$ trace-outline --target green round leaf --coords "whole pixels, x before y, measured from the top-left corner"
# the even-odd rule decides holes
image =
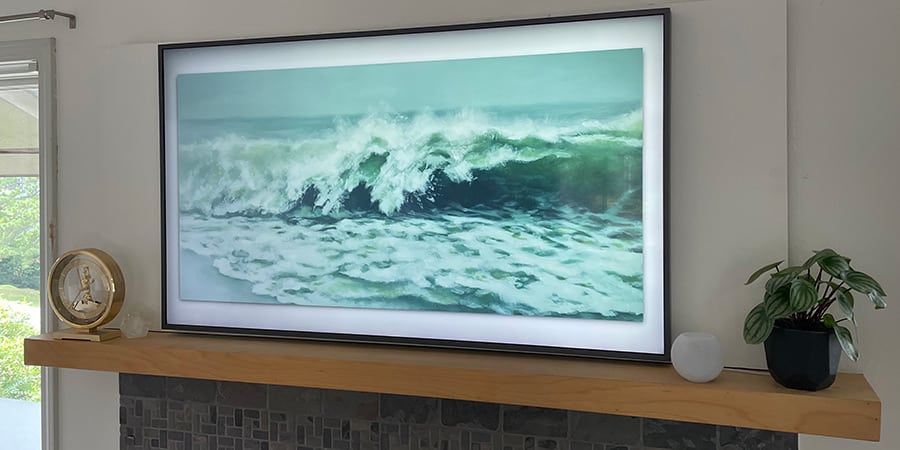
[[[859,357],[859,354],[854,344],[850,330],[840,325],[834,325],[833,329],[842,348],[850,360],[857,361]]]
[[[843,278],[845,282],[849,285],[851,289],[855,290],[864,294],[868,294],[874,292],[882,296],[886,295],[881,286],[875,280],[865,273],[850,270],[846,273]]]
[[[766,314],[765,305],[761,303],[752,308],[745,320],[743,335],[745,341],[749,344],[758,344],[764,341],[770,334],[774,325],[774,320]]]
[[[766,265],[759,269],[750,276],[745,284],[748,285],[755,281],[758,277],[767,272],[773,269],[777,269],[777,266],[784,262],[784,260],[779,261],[775,262]]]
[[[851,270],[848,259],[838,255],[834,255],[823,258],[819,261],[819,266],[828,274],[837,278],[842,278],[845,273]]]
[[[773,274],[766,284],[766,292],[773,293],[782,287],[789,285],[804,269],[798,266],[794,266],[785,269],[777,273]]]
[[[773,319],[785,318],[797,311],[794,310],[789,300],[789,289],[785,287],[771,294],[766,293],[764,302],[766,314]]]
[[[871,292],[866,294],[869,298],[874,304],[876,309],[883,309],[886,307],[886,303],[882,297],[876,292]]]
[[[813,307],[817,302],[818,296],[814,285],[807,280],[802,278],[797,278],[792,281],[790,289],[790,303],[793,309],[800,311],[804,311]]]
[[[854,299],[851,292],[846,288],[841,287],[835,291],[835,297],[841,309],[854,325],[855,327],[857,324],[854,312]]]
[[[814,255],[807,260],[802,266],[804,270],[811,268],[815,264],[824,258],[834,256],[839,256],[835,251],[829,248],[817,251],[814,251]]]

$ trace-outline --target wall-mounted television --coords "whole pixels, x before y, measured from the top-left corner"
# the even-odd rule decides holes
[[[159,45],[162,213],[162,325],[168,330],[453,347],[664,361],[668,359],[669,323],[667,264],[668,9],[445,26]]]

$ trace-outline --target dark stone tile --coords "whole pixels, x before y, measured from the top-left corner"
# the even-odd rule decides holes
[[[165,406],[166,400],[162,399],[145,399],[136,401],[135,406],[135,412],[142,417],[143,423],[147,426],[152,426],[154,421],[158,421],[164,419],[167,413],[167,409]]]
[[[202,435],[193,435],[191,442],[191,448],[195,450],[211,450],[211,447],[209,445],[209,437]]]
[[[392,422],[426,424],[437,424],[438,403],[438,399],[434,398],[382,394],[380,397],[380,415],[382,420]]]
[[[378,394],[346,391],[330,390],[322,390],[322,400],[323,412],[326,417],[337,417],[347,419],[358,419],[377,420],[378,416],[379,403]]]
[[[461,430],[460,437],[460,445],[461,449],[466,450],[471,450],[471,432],[467,430]],[[503,437],[503,441],[507,440],[507,436],[505,434]],[[510,444],[504,442],[504,445],[512,445]],[[415,438],[419,438],[416,435]],[[519,446],[521,448],[521,442]]]
[[[176,378],[148,377],[124,374],[120,376],[120,445],[126,449],[208,449],[331,450],[650,450],[655,449],[728,450],[798,450],[797,435],[757,430],[538,408],[420,397],[235,383],[218,383],[211,381]]]
[[[643,419],[643,445],[647,447],[662,448],[677,450],[687,449],[694,450],[716,450],[716,426],[712,425],[653,419]]]
[[[297,444],[304,444],[305,442],[306,431],[304,427],[302,425],[298,425],[295,429],[295,439]]]
[[[348,440],[350,439],[351,424],[349,420],[341,421],[340,429],[341,439]],[[404,427],[407,429],[408,431],[408,427]]]
[[[798,442],[798,436],[796,433],[776,432],[774,434],[773,450],[798,450],[799,445]]]
[[[434,434],[435,427],[411,427],[410,435],[411,446],[410,444],[410,449],[431,449],[435,448],[436,442],[433,442],[432,436],[436,441],[439,437],[436,432]],[[466,431],[462,431],[460,435],[465,435]]]
[[[269,388],[269,409],[273,411],[286,411],[309,416],[317,416],[322,415],[322,393],[321,389],[302,388],[290,386],[279,386],[271,385]]]
[[[774,443],[774,432],[763,430],[724,426],[719,426],[719,444],[724,447],[729,445],[733,445],[741,449],[769,449]]]
[[[539,438],[529,437],[525,439],[524,447],[527,449],[542,450],[565,450],[566,444],[564,440],[560,440],[548,438]]]
[[[260,440],[268,440],[269,438],[269,433],[265,431],[258,430],[254,430],[251,435],[252,438]]]
[[[479,428],[494,431],[498,430],[500,422],[500,405],[491,403],[486,403],[456,400],[442,399],[440,402],[441,423],[446,426],[458,426],[472,428]]]
[[[524,439],[523,448],[526,450],[534,450],[535,448],[535,441],[534,437],[527,437]]]
[[[260,384],[243,383],[233,382],[217,382],[217,389],[216,402],[221,405],[233,406],[238,407],[263,409],[267,407],[267,386]]]
[[[203,403],[213,403],[216,397],[216,382],[209,380],[203,380],[183,378],[171,378],[166,378],[166,391],[168,399],[179,401],[185,401]]]
[[[166,397],[166,381],[165,377],[164,377],[119,373],[119,394],[124,396],[162,398]]]
[[[503,409],[504,432],[531,435],[561,438],[567,437],[568,424],[567,411],[563,410],[545,408],[514,406],[505,405]]]
[[[524,444],[524,438],[523,436],[506,433],[503,433],[502,438],[502,442],[504,446],[518,447],[522,447]],[[579,449],[582,450],[591,450],[589,449]]]
[[[470,432],[470,438],[471,442],[483,444],[488,444],[492,442],[494,433],[475,431]]]
[[[570,430],[569,438],[574,440],[595,443],[627,445],[639,445],[641,438],[641,425],[640,418],[635,417],[577,412],[571,412],[569,416]]]

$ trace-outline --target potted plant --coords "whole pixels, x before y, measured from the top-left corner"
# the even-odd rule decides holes
[[[816,391],[829,387],[835,379],[842,349],[851,360],[856,361],[859,355],[850,330],[841,323],[847,322],[856,328],[853,291],[862,294],[872,301],[877,310],[885,307],[885,293],[880,284],[867,274],[854,270],[850,265],[850,259],[830,249],[816,251],[803,265],[780,268],[783,260],[766,265],[753,273],[745,284],[751,284],[766,272],[772,272],[766,283],[763,301],[751,309],[746,318],[743,333],[745,341],[750,344],[764,343],[769,372],[778,383],[790,388]],[[837,319],[829,311],[835,302],[845,317]]]

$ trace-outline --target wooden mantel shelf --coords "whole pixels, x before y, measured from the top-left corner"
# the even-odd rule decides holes
[[[142,339],[116,339],[108,342],[59,341],[43,335],[25,339],[25,364],[117,372],[413,395],[555,408],[734,426],[877,441],[880,437],[881,402],[862,374],[840,374],[832,388],[816,393],[789,390],[776,385],[767,374],[726,371],[715,381],[705,384],[692,384],[680,378],[669,365],[661,365],[469,351],[312,342],[292,340],[191,335],[155,332]]]

